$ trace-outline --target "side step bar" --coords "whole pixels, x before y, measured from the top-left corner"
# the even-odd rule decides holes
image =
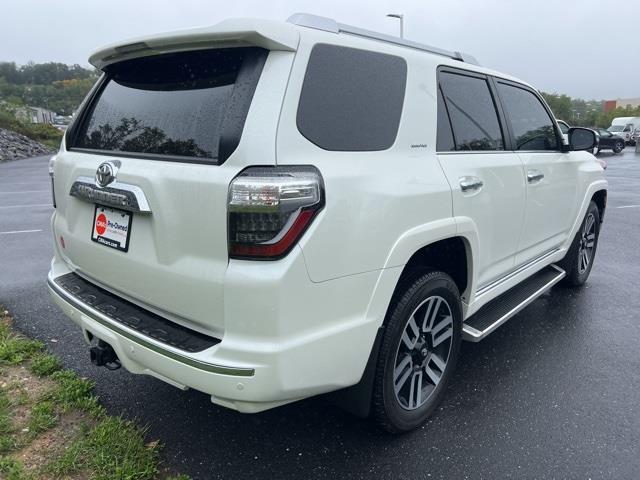
[[[555,265],[551,265],[538,272],[485,305],[477,312],[465,321],[463,325],[463,339],[468,341],[479,342],[557,283],[566,275],[565,271]]]

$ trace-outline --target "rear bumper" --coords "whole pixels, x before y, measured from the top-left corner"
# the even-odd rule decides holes
[[[230,264],[227,276],[228,292],[225,296],[225,333],[218,344],[197,352],[188,352],[171,346],[115,321],[92,305],[76,297],[56,283],[56,279],[72,272],[66,263],[55,257],[48,278],[48,286],[55,303],[81,328],[88,342],[94,337],[111,344],[124,368],[133,373],[150,375],[182,389],[193,388],[210,395],[214,403],[246,413],[258,412],[303,398],[353,385],[361,379],[381,319],[367,319],[366,310],[380,272],[373,272],[317,284],[310,282],[301,255],[294,251],[284,274],[288,279],[285,288],[279,275],[265,276],[266,265],[258,266],[262,276],[253,276],[248,262]]]
[[[165,347],[143,336],[116,325],[100,312],[89,306],[78,301],[54,283],[50,275],[48,279],[48,286],[53,299],[63,312],[81,328],[88,342],[93,336],[103,340],[112,346],[123,366],[130,372],[136,374],[148,374],[181,389],[195,388],[211,395],[214,402],[230,408],[249,413],[256,412],[274,407],[285,402],[244,402],[238,399],[246,381],[255,384],[255,369],[251,368],[217,364],[201,360],[196,356],[186,354]]]

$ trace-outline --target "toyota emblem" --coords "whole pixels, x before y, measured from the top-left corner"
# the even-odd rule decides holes
[[[116,177],[118,166],[111,162],[105,162],[100,164],[96,172],[95,179],[97,186],[101,187],[105,187],[114,181]]]

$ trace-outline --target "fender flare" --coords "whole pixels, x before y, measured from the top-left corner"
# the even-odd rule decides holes
[[[422,248],[436,242],[450,238],[460,237],[464,240],[467,253],[468,284],[471,289],[475,282],[474,276],[476,271],[475,264],[478,245],[478,237],[474,222],[466,217],[453,217],[417,226],[403,233],[398,239],[389,253],[384,267],[380,272],[368,306],[366,315],[367,321],[377,326],[377,330],[368,359],[361,378],[357,384],[328,394],[327,398],[334,404],[355,415],[364,418],[369,416],[379,349],[385,329],[384,320],[394,292],[405,266],[413,255]],[[463,309],[467,308],[463,301]]]
[[[582,200],[581,206],[575,219],[567,239],[562,247],[565,252],[569,249],[577,232],[581,225],[589,205],[592,199],[596,193],[603,190],[608,192],[608,182],[604,179],[600,179],[590,183]]]

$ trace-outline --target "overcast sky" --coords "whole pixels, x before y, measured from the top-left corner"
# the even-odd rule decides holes
[[[521,78],[541,89],[587,99],[608,99],[620,97],[640,97],[640,0],[609,4],[602,0],[383,0],[358,1],[340,0],[236,0],[232,1],[200,0],[105,0],[7,0],[3,2],[0,32],[0,61],[14,61],[18,63],[54,61],[87,65],[87,57],[101,45],[140,35],[215,23],[225,18],[245,16],[284,20],[294,12],[306,12],[332,17],[342,22],[391,34],[398,34],[398,21],[384,16],[391,12],[405,13],[405,38],[448,49],[465,51],[475,56],[481,64]],[[625,60],[633,55],[637,60]]]

